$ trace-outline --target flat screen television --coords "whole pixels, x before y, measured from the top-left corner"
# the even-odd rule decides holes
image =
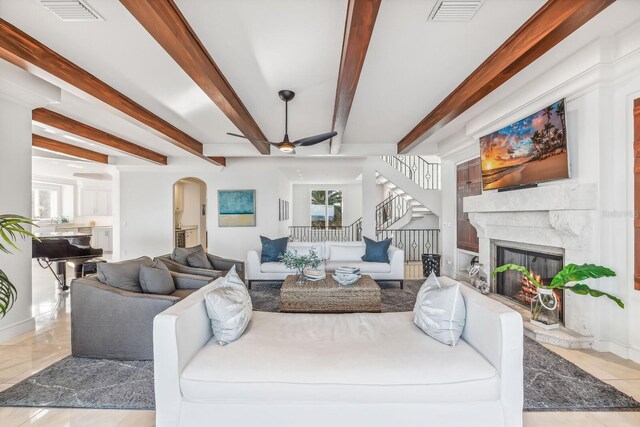
[[[487,190],[494,189],[515,188],[552,180],[569,178],[569,166],[565,117],[564,100],[563,99],[519,121],[480,138],[480,146],[483,189]]]

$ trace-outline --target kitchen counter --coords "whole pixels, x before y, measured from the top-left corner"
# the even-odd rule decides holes
[[[175,231],[184,231],[198,229],[198,226],[196,225],[186,225],[179,228],[176,228]]]
[[[37,237],[41,240],[49,239],[62,238],[78,237],[93,236],[89,233],[84,233],[69,231],[67,232],[56,232],[38,233],[34,233],[36,237]]]

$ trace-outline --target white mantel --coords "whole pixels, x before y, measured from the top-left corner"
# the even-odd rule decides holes
[[[590,228],[597,205],[597,184],[568,183],[564,184],[546,185],[534,188],[501,192],[491,192],[464,198],[463,208],[469,215],[470,221],[478,232],[480,238],[510,241],[584,251],[590,248],[592,237]],[[482,250],[480,256],[482,263]]]
[[[597,208],[598,188],[596,184],[571,182],[525,189],[501,192],[487,192],[481,195],[463,198],[463,210],[468,213],[471,224],[476,228],[479,238],[479,262],[485,266],[486,274],[490,277],[493,242],[512,242],[516,245],[534,245],[542,247],[557,248],[563,250],[565,264],[591,262],[593,244],[597,227],[594,220]],[[565,324],[569,329],[584,335],[592,335],[594,322],[589,300],[567,292],[565,296]]]

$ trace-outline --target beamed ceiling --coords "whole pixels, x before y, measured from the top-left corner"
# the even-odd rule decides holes
[[[85,22],[64,22],[35,0],[0,0],[0,57],[63,88],[62,102],[34,113],[34,147],[97,162],[162,165],[171,164],[171,158],[188,157],[203,164],[224,165],[227,157],[284,156],[279,150],[265,146],[254,139],[282,140],[284,129],[284,105],[276,93],[283,88],[296,91],[296,97],[289,105],[289,133],[291,140],[335,130],[339,135],[324,143],[297,149],[296,156],[339,155],[357,156],[416,152],[437,153],[437,134],[444,129],[450,134],[473,105],[535,61],[547,61],[549,68],[562,59],[552,55],[561,47],[575,51],[598,37],[612,35],[640,18],[639,0],[485,0],[475,16],[468,22],[442,22],[427,19],[437,0],[85,0],[104,20]],[[250,140],[231,137],[226,132],[245,134]]]

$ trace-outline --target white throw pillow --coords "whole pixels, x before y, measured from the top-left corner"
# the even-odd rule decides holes
[[[429,336],[449,346],[455,346],[459,340],[464,328],[466,316],[466,310],[459,283],[446,287],[442,287],[433,272],[422,286],[418,294],[414,308],[414,323]]]
[[[437,288],[441,288],[442,286],[434,272],[431,272],[428,277],[420,288],[416,298],[416,306],[419,300],[421,301],[427,291]]]
[[[234,265],[223,280],[213,289],[205,294],[205,303],[208,316],[210,319],[214,337],[219,345],[226,345],[240,338],[248,325],[252,315],[252,304],[250,296],[245,285],[236,272]]]
[[[362,257],[364,256],[366,247],[364,245],[360,246],[350,245],[352,246],[344,245],[331,245],[330,252],[329,256],[331,261],[357,261],[362,262]]]

